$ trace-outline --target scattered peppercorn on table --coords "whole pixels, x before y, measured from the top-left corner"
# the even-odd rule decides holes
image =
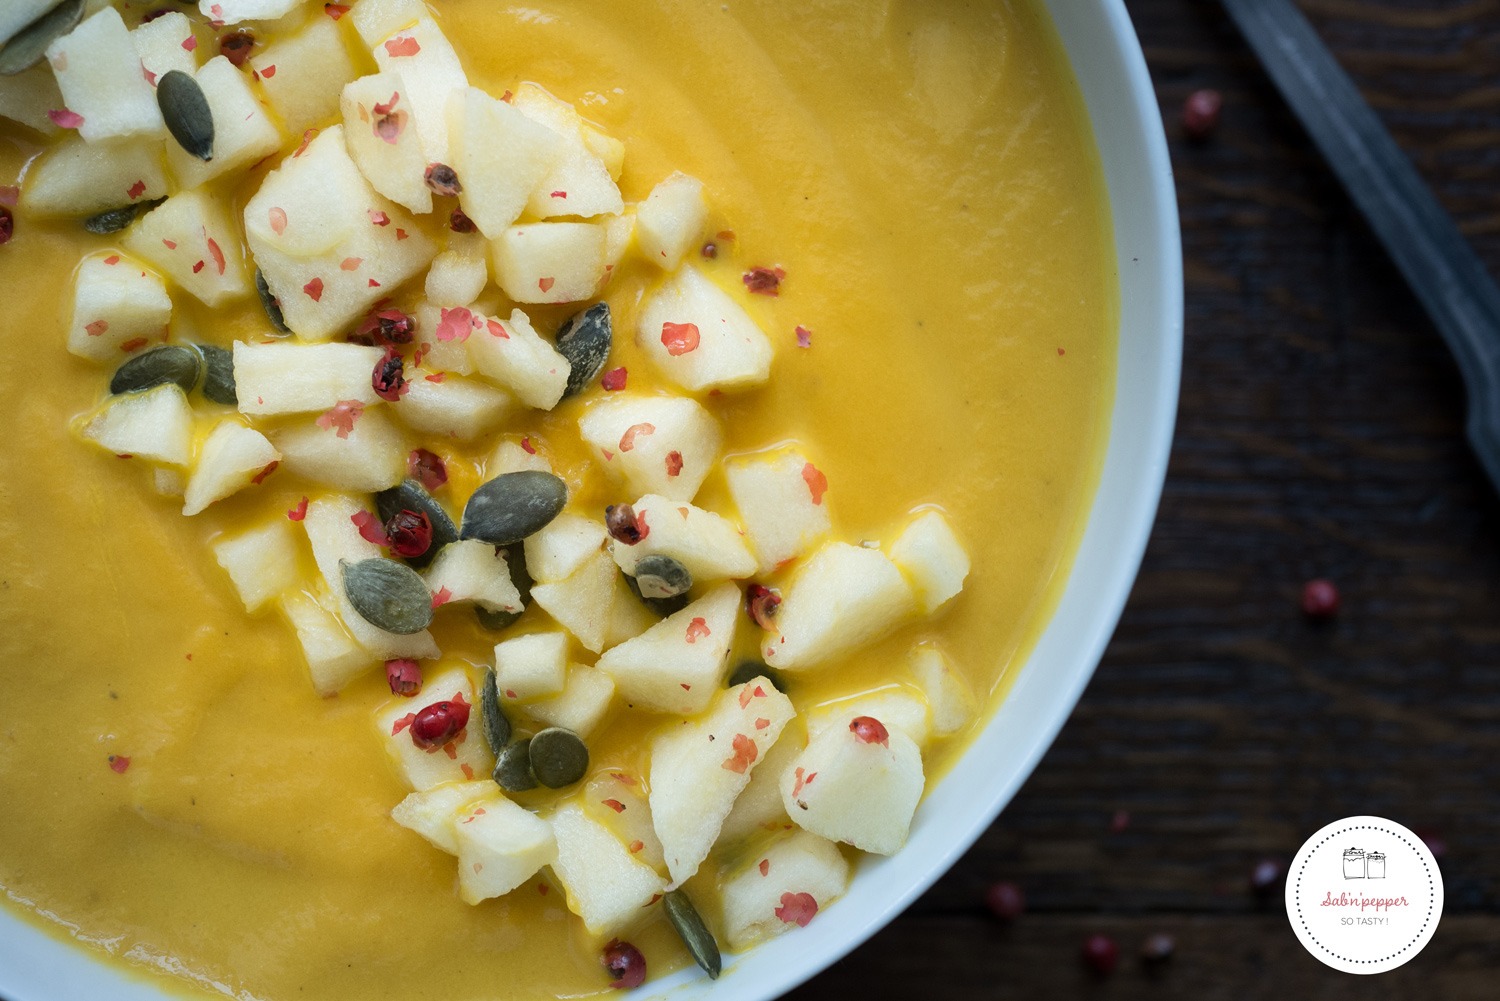
[[[961,749],[1045,618],[1080,528],[1107,431],[1115,309],[1107,211],[1086,121],[1040,10],[834,6],[793,26],[771,5],[658,4],[606,25],[582,2],[500,12],[476,2],[232,0],[169,11],[121,0],[59,27],[36,66],[0,81],[0,162],[16,233],[0,251],[0,285],[63,291],[13,303],[48,394],[28,394],[17,371],[2,374],[12,418],[34,430],[6,499],[5,533],[18,558],[4,606],[24,740],[0,764],[0,790],[37,808],[0,821],[0,885],[125,960],[262,997],[397,997],[440,988],[453,997],[549,997],[633,985],[693,961],[717,977],[729,953],[805,926],[843,894],[862,854],[899,852],[925,789]],[[862,54],[804,48],[851,26],[866,34]],[[59,698],[71,709],[37,730]]]

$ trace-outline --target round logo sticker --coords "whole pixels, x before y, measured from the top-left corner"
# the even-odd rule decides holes
[[[1379,817],[1351,817],[1323,827],[1304,844],[1293,861],[1286,880],[1286,910],[1296,936],[1311,954],[1332,968],[1355,974],[1376,974],[1399,967],[1419,953],[1432,936],[1443,912],[1444,888],[1436,861],[1424,842],[1404,826]]]

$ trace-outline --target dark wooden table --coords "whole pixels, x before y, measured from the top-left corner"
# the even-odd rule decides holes
[[[1127,0],[1155,80],[1176,167],[1186,260],[1186,350],[1178,434],[1159,520],[1135,591],[1103,663],[1062,735],[1015,801],[956,868],[887,930],[792,998],[1230,998],[1492,998],[1500,996],[1500,504],[1463,442],[1461,381],[1431,325],[1219,8],[1212,0]],[[1500,275],[1500,4],[1490,0],[1300,0],[1301,5],[1495,274]],[[1247,882],[1258,859],[1286,860],[1323,824],[1357,813],[1384,816],[1442,840],[1447,912],[1427,949],[1402,969],[1369,978],[1327,970],[1297,944],[1278,901],[1258,902]],[[1179,120],[1184,97],[1201,86],[1224,92],[1222,128],[1206,144],[1186,141]],[[1337,581],[1344,603],[1336,622],[1318,628],[1298,614],[1300,583],[1321,575]],[[1029,912],[1008,928],[988,917],[980,902],[985,885],[1006,878],[1024,887]],[[1117,973],[1102,982],[1082,971],[1079,946],[1094,931],[1114,936],[1123,954]],[[1147,971],[1136,957],[1143,938],[1162,931],[1178,945],[1166,969]]]

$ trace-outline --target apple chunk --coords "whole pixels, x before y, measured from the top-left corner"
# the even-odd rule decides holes
[[[793,449],[770,453],[736,457],[724,465],[728,486],[758,560],[760,573],[769,573],[801,555],[828,535],[832,524],[825,496],[827,482],[823,473],[802,454]]]
[[[559,853],[551,868],[566,892],[568,908],[581,917],[589,934],[600,937],[626,932],[646,919],[650,904],[666,890],[666,881],[652,868],[634,856],[615,834],[589,817],[578,802],[570,801],[558,807],[551,819]]]
[[[376,405],[380,400],[373,389],[372,374],[383,355],[381,348],[351,344],[249,343],[236,341],[233,346],[233,363],[239,408],[243,414],[258,416],[327,411],[344,401],[354,401],[364,405]]]
[[[77,131],[88,142],[135,135],[161,136],[166,130],[154,90],[143,74],[141,62],[120,13],[107,6],[49,45],[45,53],[54,73],[67,110],[81,118]]]
[[[292,522],[282,516],[236,535],[217,538],[212,546],[217,561],[229,575],[248,613],[254,613],[296,584],[300,557],[298,534]]]
[[[687,569],[695,583],[748,577],[755,572],[756,563],[736,526],[723,517],[685,502],[673,501],[659,495],[649,494],[640,498],[633,506],[638,521],[643,521],[648,530],[640,542],[632,546],[615,540],[611,544],[613,555],[621,570],[628,575],[635,576],[638,562],[647,555],[665,555],[674,558]]]
[[[890,558],[908,577],[917,596],[920,610],[925,613],[933,612],[959,593],[970,569],[969,557],[946,518],[937,510],[928,510],[921,513],[890,546]]]
[[[762,676],[717,694],[702,720],[666,728],[651,743],[649,798],[654,825],[672,881],[679,884],[694,876],[712,847],[737,798],[751,780],[751,773],[796,713],[791,701]]]
[[[693,715],[708,706],[723,677],[734,636],[741,595],[736,585],[724,583],[639,635],[609,649],[599,660],[598,668],[613,677],[622,697],[636,708],[652,711]]]
[[[540,183],[562,153],[562,141],[551,131],[527,118],[514,108],[474,87],[453,93],[446,104],[446,126],[451,148],[451,162],[463,187],[459,197],[463,211],[487,238],[496,238],[521,215],[534,188]]]
[[[212,309],[251,295],[251,283],[239,230],[224,201],[200,190],[177,193],[136,222],[124,235],[124,246],[132,253],[150,263],[181,287]]]
[[[167,195],[168,183],[164,165],[162,141],[154,137],[138,137],[91,143],[75,136],[64,139],[32,163],[27,172],[21,194],[21,207],[27,212],[43,217],[76,217],[155,200]]]
[[[170,170],[182,188],[195,188],[215,178],[255,163],[277,151],[282,143],[281,133],[258,101],[245,76],[223,55],[206,62],[194,75],[207,100],[214,124],[213,157],[206,162],[189,153],[174,140],[166,143]]]
[[[761,941],[808,924],[820,911],[846,892],[851,869],[835,843],[804,831],[794,831],[776,838],[761,851],[750,856],[723,882],[724,926],[729,947],[740,952]]]
[[[671,500],[691,501],[717,461],[723,435],[715,418],[702,406],[688,397],[630,395],[613,395],[592,404],[578,423],[584,440],[594,446],[607,476],[635,495],[656,494]]]
[[[459,894],[464,903],[473,904],[509,893],[557,859],[557,847],[551,824],[497,793],[473,802],[452,821],[458,858]]]
[[[411,698],[398,697],[387,702],[376,711],[374,718],[377,733],[381,736],[389,758],[403,780],[414,790],[422,791],[444,783],[465,780],[489,774],[495,763],[480,732],[479,713],[471,710],[468,724],[453,739],[442,745],[424,749],[414,741],[410,729],[416,713],[424,707],[440,701],[474,705],[473,687],[465,669],[456,666],[432,672],[428,677],[419,696]]]
[[[161,278],[118,254],[95,254],[83,260],[76,273],[72,317],[68,330],[67,349],[77,356],[98,362],[113,364],[148,341],[163,338],[172,312],[172,303]]]
[[[185,467],[190,463],[192,452],[193,412],[180,387],[171,383],[141,392],[112,396],[91,415],[80,420],[77,431],[82,438],[112,453],[142,458],[170,466]]]
[[[410,27],[403,29],[372,48],[376,62],[381,72],[398,72],[406,83],[415,125],[428,163],[453,163],[447,109],[451,94],[469,89],[467,77],[450,42],[431,17],[423,17]]]
[[[798,572],[786,590],[773,630],[763,636],[762,650],[767,665],[786,670],[801,670],[823,664],[881,638],[910,618],[915,604],[912,592],[897,567],[879,551],[832,541],[818,550]]]
[[[707,224],[708,206],[703,194],[703,182],[677,171],[658,184],[637,210],[636,237],[642,253],[646,258],[665,270],[671,271],[677,268],[688,251],[697,241]]]
[[[302,135],[307,129],[319,126],[338,113],[341,89],[359,74],[343,39],[343,34],[336,22],[327,17],[313,17],[300,29],[252,55],[250,62],[272,107],[280,116],[287,132],[294,136]]]
[[[501,232],[493,245],[493,263],[497,282],[509,298],[523,304],[552,304],[576,302],[592,297],[605,276],[606,231],[604,227],[593,223],[545,222],[513,226]]]
[[[741,390],[767,382],[773,353],[771,343],[749,315],[732,298],[693,266],[685,266],[670,278],[645,303],[640,314],[638,342],[655,368],[667,379],[692,392]]]
[[[432,192],[425,182],[424,174],[428,164],[417,132],[412,124],[408,91],[399,73],[392,72],[363,77],[348,84],[343,90],[340,103],[345,141],[350,155],[361,172],[377,192],[415,213],[429,213],[433,208]]]
[[[262,433],[232,419],[221,421],[203,442],[185,489],[183,515],[197,515],[210,505],[231,495],[246,486],[281,459],[281,455]]]

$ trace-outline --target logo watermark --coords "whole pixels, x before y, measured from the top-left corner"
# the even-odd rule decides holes
[[[1350,973],[1375,974],[1399,967],[1416,955],[1429,941],[1441,917],[1444,899],[1442,878],[1434,857],[1420,838],[1400,824],[1380,817],[1350,817],[1324,827],[1304,844],[1293,861],[1286,880],[1286,909],[1295,933],[1306,949],[1327,966]]]

